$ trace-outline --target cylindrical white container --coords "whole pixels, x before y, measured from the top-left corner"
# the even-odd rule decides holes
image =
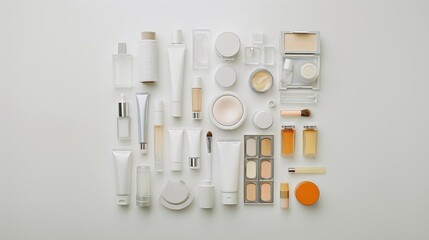
[[[136,202],[137,206],[144,207],[149,207],[150,205],[150,167],[148,166],[141,166],[137,167],[137,185]]]
[[[138,61],[139,76],[138,78],[141,83],[153,83],[158,82],[158,43],[155,39],[155,32],[142,32],[141,35],[142,40],[140,41]]]

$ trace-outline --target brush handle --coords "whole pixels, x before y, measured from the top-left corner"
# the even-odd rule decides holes
[[[280,112],[280,116],[283,117],[292,116],[297,117],[301,116],[301,110],[281,110]]]
[[[206,175],[205,173],[206,177],[205,179],[210,180],[212,180],[212,153],[208,153],[207,156],[207,160]]]
[[[290,168],[287,170],[291,173],[312,174],[325,174],[326,172],[326,171],[325,167],[297,167],[295,168]]]

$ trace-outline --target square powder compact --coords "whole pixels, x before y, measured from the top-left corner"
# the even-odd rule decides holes
[[[244,204],[273,204],[274,166],[274,160],[273,156],[274,152],[273,145],[274,147],[274,135],[245,135],[244,138]]]

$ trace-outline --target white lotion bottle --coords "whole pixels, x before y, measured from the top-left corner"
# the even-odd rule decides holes
[[[115,150],[115,148],[112,152],[114,159],[114,164],[116,184],[116,200],[118,205],[129,205],[131,180],[131,165],[132,167],[131,157],[132,151],[128,150],[119,150],[121,149]]]
[[[183,160],[183,130],[169,130],[169,145],[170,157],[171,171],[180,171],[182,170]]]
[[[154,165],[155,171],[163,171],[164,169],[163,153],[164,131],[164,120],[163,101],[159,101],[161,100],[155,102],[154,107]]]
[[[142,83],[154,83],[158,82],[158,43],[155,39],[156,32],[141,32],[141,40],[139,44],[139,56],[138,60],[139,81]]]
[[[185,59],[185,47],[183,43],[182,34],[182,30],[175,30],[172,34],[171,44],[168,48],[168,52],[170,79],[171,103],[171,117],[182,117],[183,88],[184,73]]]
[[[238,193],[239,173],[240,161],[239,163],[240,155],[241,141],[231,141],[225,140],[223,141],[217,141],[218,153],[219,166],[221,178],[221,182],[222,202],[225,205],[236,205],[238,202]]]
[[[129,108],[128,103],[124,94],[121,94],[121,98],[118,104],[118,108],[117,127],[117,139],[120,140],[130,140],[131,130],[130,123],[131,125],[131,120],[129,116]]]

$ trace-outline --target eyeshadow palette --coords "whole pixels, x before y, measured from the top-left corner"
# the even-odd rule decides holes
[[[273,204],[274,168],[274,161],[273,157],[274,151],[273,147],[274,135],[245,135],[244,138],[244,203],[249,204]]]

